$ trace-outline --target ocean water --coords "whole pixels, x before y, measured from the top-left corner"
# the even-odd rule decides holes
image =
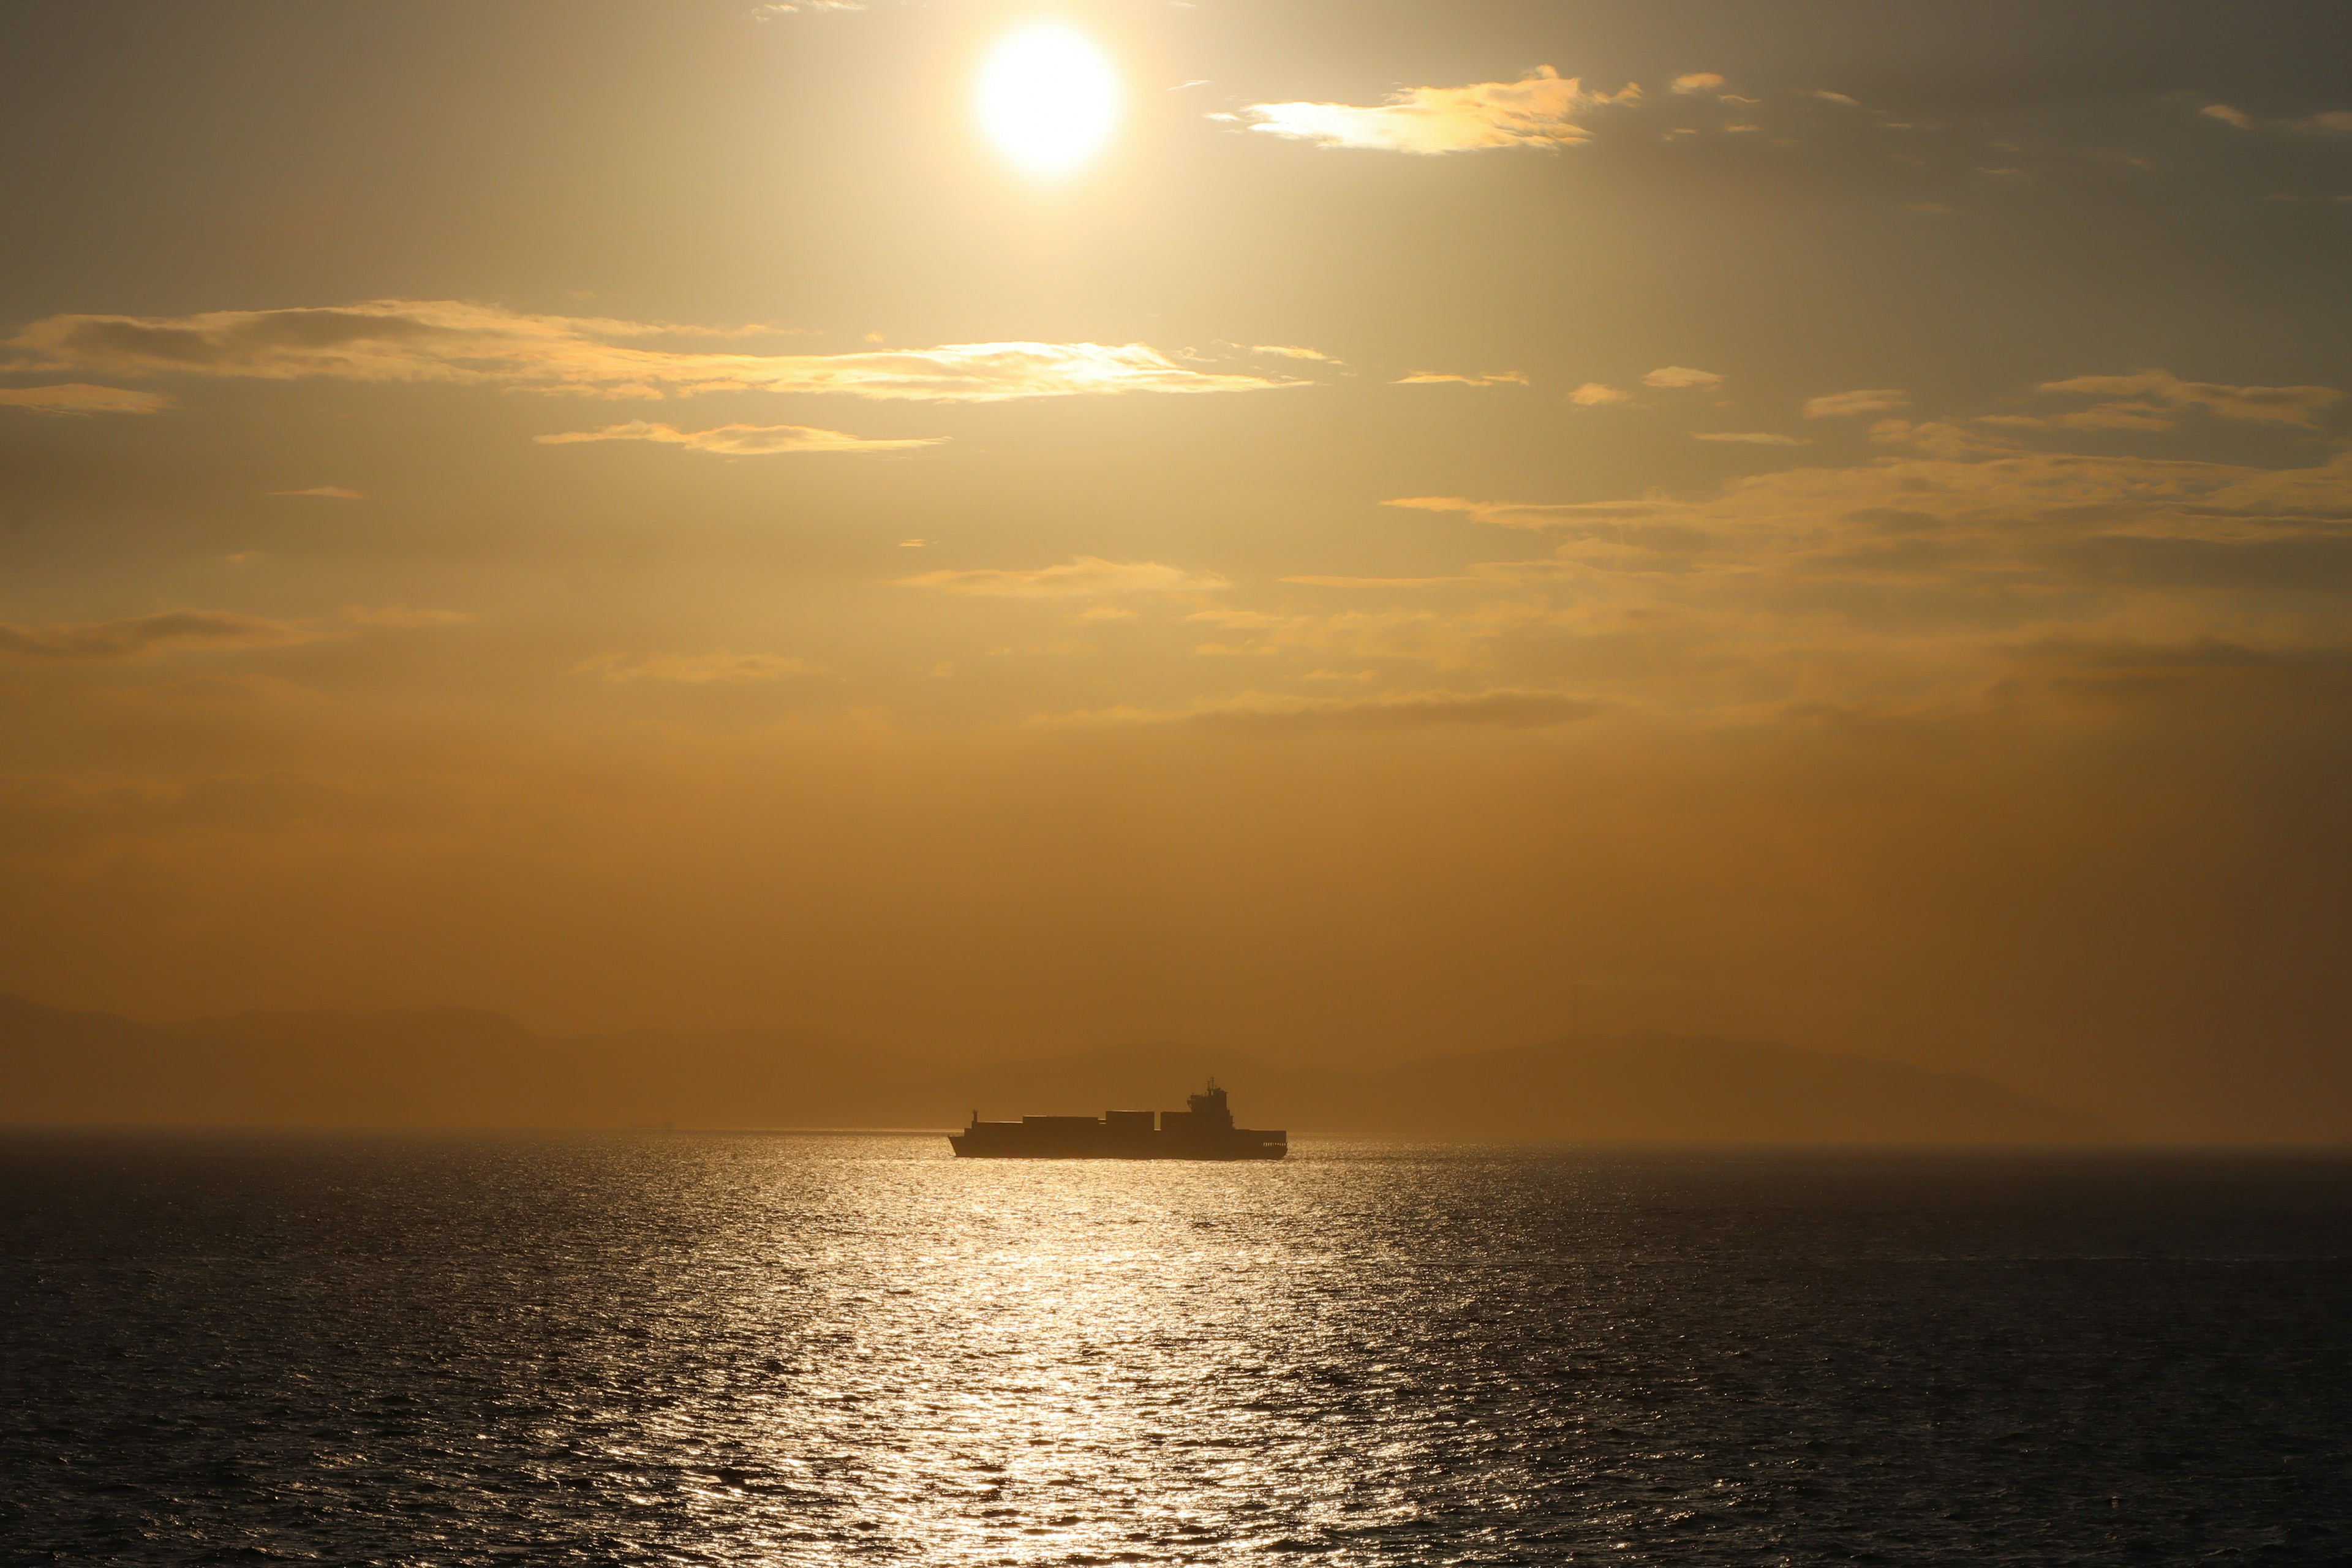
[[[9,1563],[2184,1563],[2352,1560],[2352,1161],[2290,1158],[1627,1152],[1305,1142],[1280,1165],[956,1163],[940,1137],[654,1134],[534,1138],[18,1133],[0,1140],[0,1529]]]

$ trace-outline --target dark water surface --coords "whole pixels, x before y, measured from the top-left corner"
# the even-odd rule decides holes
[[[2352,1163],[2310,1159],[1623,1153],[1307,1142],[1282,1165],[954,1163],[940,1137],[655,1135],[551,1139],[16,1134],[0,1141],[0,1524],[11,1562],[171,1563],[288,1559],[335,1563],[1334,1563],[2341,1562],[2352,1557]]]

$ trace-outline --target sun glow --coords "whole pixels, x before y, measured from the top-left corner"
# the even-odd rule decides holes
[[[1116,125],[1120,105],[1120,85],[1111,61],[1087,38],[1066,26],[1037,23],[1016,31],[999,43],[982,68],[975,100],[979,121],[989,139],[1006,158],[1030,174],[1049,176],[1068,174],[1094,156]]]

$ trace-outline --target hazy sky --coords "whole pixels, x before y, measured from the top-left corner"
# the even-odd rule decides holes
[[[1528,1043],[1585,1022],[1783,1039],[1978,1071],[2171,1135],[2352,1137],[2352,13],[2338,4],[1470,3],[604,4],[15,5],[0,26],[0,990],[153,1016],[246,1007],[483,1005],[552,1027],[790,1024],[910,1049],[1025,1052],[1171,1037],[1319,1059]],[[1010,153],[975,106],[993,51],[1042,24],[1063,29],[1011,100],[1030,121]],[[1087,69],[1116,114],[1090,152]]]

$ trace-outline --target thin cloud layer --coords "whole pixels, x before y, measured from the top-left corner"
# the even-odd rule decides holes
[[[822,672],[823,667],[803,659],[766,654],[739,654],[719,650],[698,655],[668,654],[636,657],[616,652],[600,655],[573,668],[572,673],[593,675],[615,682],[645,681],[687,684],[737,684],[772,682],[798,675]]]
[[[1717,373],[1679,365],[1667,365],[1646,373],[1641,379],[1643,384],[1654,389],[1667,390],[1717,387],[1723,384],[1726,377]]]
[[[1805,401],[1802,412],[1806,418],[1846,417],[1873,414],[1898,412],[1910,406],[1910,399],[1904,391],[1894,389],[1863,389],[1844,393],[1815,396]]]
[[[1155,724],[1180,723],[1274,733],[1327,730],[1382,731],[1447,727],[1545,728],[1589,720],[1604,711],[1602,705],[1558,692],[1537,689],[1492,689],[1470,691],[1433,690],[1399,691],[1364,699],[1310,699],[1254,690],[1166,710],[1123,707],[1049,718],[1050,722]]]
[[[1384,607],[1371,581],[1356,579],[1349,608],[1328,614],[1302,607],[1244,631],[1223,651],[1401,661],[1654,711],[1758,716],[1815,706],[1840,710],[1920,711],[2000,701],[2126,701],[2151,691],[2245,692],[2286,704],[2352,702],[2352,635],[2344,630],[2352,592],[2352,453],[2284,470],[2197,460],[2038,450],[1970,425],[1885,419],[1872,428],[1872,440],[1895,455],[1843,467],[1794,468],[1739,479],[1704,497],[1542,503],[1437,495],[1397,498],[1385,504],[1548,538],[1548,553],[1475,563],[1469,577],[1394,580]],[[2269,410],[2290,405],[2199,392],[2199,397]]]
[[[977,569],[937,571],[896,580],[899,585],[931,589],[957,595],[1035,599],[1095,598],[1188,594],[1227,588],[1228,580],[1214,573],[1197,573],[1154,562],[1115,562],[1094,556],[1081,556],[1071,562],[1038,569]]]
[[[168,406],[173,399],[163,394],[80,383],[58,384],[0,389],[0,406],[21,408],[37,414],[73,416],[102,414],[153,414]]]
[[[1398,379],[1393,384],[1449,384],[1477,387],[1513,384],[1524,386],[1529,384],[1529,377],[1517,370],[1482,374],[1429,372],[1414,372]]]
[[[1649,517],[1664,510],[1671,504],[1661,500],[1560,503],[1530,503],[1477,500],[1457,497],[1433,496],[1392,499],[1381,504],[1404,509],[1464,514],[1477,521],[1507,528],[1541,530],[1583,522],[1615,523]]]
[[[340,308],[210,312],[179,319],[68,314],[38,321],[5,343],[19,371],[81,371],[114,374],[492,384],[614,397],[654,398],[722,391],[838,394],[881,400],[976,402],[1134,392],[1189,394],[1253,391],[1305,383],[1249,374],[1201,371],[1177,363],[1149,345],[1011,342],[821,355],[776,355],[636,346],[630,339],[711,337],[709,331],[653,323],[528,314],[461,302],[394,300]]]
[[[414,607],[397,605],[374,607],[352,605],[344,606],[341,613],[344,620],[373,627],[401,629],[429,629],[472,624],[479,618],[472,613],[425,607]]]
[[[2313,426],[2316,416],[2346,398],[2343,390],[2318,385],[2243,386],[2184,380],[2165,370],[2151,370],[2121,376],[2085,376],[2042,384],[2039,392],[2057,395],[2117,398],[2126,400],[2102,405],[2102,409],[2117,415],[2147,416],[2149,422],[2121,424],[2126,428],[2167,428],[2171,413],[2198,407],[2226,419]]]
[[[539,445],[565,445],[614,441],[640,441],[679,446],[691,450],[733,456],[757,456],[814,452],[869,452],[898,450],[942,444],[947,437],[896,438],[866,438],[823,428],[786,425],[775,426],[732,424],[698,431],[682,431],[665,424],[634,421],[596,429],[534,437]]]
[[[1475,83],[1454,88],[1421,87],[1401,90],[1383,103],[1370,106],[1318,102],[1260,103],[1246,108],[1253,131],[1326,146],[1433,155],[1508,147],[1567,147],[1591,140],[1592,132],[1578,118],[1595,109],[1639,102],[1640,88],[1631,83],[1615,94],[1588,93],[1575,78],[1563,79],[1549,65],[1517,81]]]
[[[285,646],[315,640],[324,633],[292,624],[226,612],[180,610],[107,622],[30,626],[0,623],[0,655],[33,659],[100,661],[126,659],[173,651],[200,649],[232,650]]]

